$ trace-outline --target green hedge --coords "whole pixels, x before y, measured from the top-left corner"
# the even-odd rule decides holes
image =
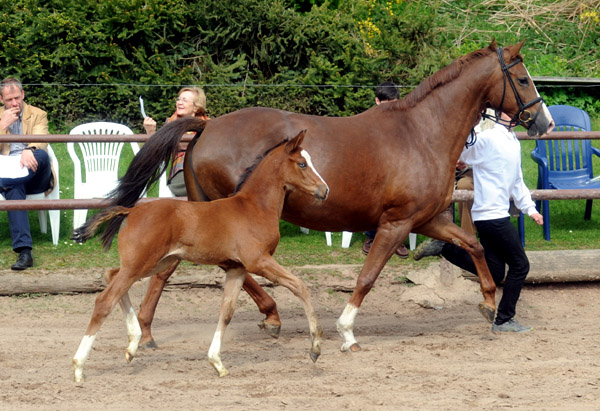
[[[0,3],[0,14],[4,22],[0,26],[0,76],[17,75],[26,85],[27,101],[49,111],[52,132],[67,132],[74,124],[96,120],[117,121],[142,132],[137,96],[144,95],[147,113],[160,122],[172,113],[174,96],[182,85],[201,85],[207,90],[209,115],[216,116],[244,107],[261,105],[320,115],[352,115],[373,104],[373,87],[382,80],[391,80],[405,86],[404,93],[459,55],[488,44],[493,36],[503,45],[528,37],[525,52],[531,75],[598,76],[599,24],[591,0],[579,1],[570,14],[553,13],[561,24],[545,24],[548,15],[533,15],[531,19],[512,17],[507,22],[499,18],[513,2],[339,0],[335,1],[245,0],[189,2],[181,0],[15,0]],[[597,88],[576,93],[548,88],[544,93],[552,102],[575,98],[575,103],[593,114],[599,114]],[[545,10],[557,3],[539,0],[540,10]]]

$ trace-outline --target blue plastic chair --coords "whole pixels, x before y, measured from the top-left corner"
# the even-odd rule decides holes
[[[600,157],[600,150],[591,146],[591,140],[537,140],[535,149],[531,152],[531,157],[538,165],[538,176],[537,189],[600,189],[600,181],[594,181],[592,162],[592,153]],[[564,105],[548,106],[555,123],[554,131],[591,131],[591,124],[589,116],[585,111],[575,107]],[[543,231],[545,240],[550,242],[550,227],[549,200],[543,200],[536,203],[544,218]],[[584,219],[588,220],[591,218],[592,200],[586,200]],[[524,230],[523,217],[521,213],[519,224],[519,229],[521,236],[521,240],[524,246]]]

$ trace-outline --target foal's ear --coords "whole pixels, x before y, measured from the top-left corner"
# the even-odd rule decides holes
[[[297,150],[298,148],[302,143],[307,130],[305,129],[301,131],[300,132],[300,133],[286,143],[286,153],[289,154]]]
[[[497,46],[496,39],[493,37],[491,42],[489,46],[488,46],[492,51],[496,51],[497,50]]]

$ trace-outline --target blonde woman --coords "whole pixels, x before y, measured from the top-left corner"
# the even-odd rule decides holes
[[[198,117],[204,119],[208,119],[206,112],[206,96],[202,89],[194,87],[185,87],[180,90],[176,99],[175,113],[165,121],[168,122],[181,118],[188,117]],[[175,196],[186,196],[186,191],[183,172],[184,157],[188,142],[180,142],[177,153],[173,159],[167,183],[168,187]],[[143,125],[147,134],[153,134],[156,130],[156,121],[150,117],[144,119]]]

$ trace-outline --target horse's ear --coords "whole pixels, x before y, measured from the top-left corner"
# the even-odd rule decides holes
[[[493,37],[491,42],[489,46],[489,47],[492,51],[496,51],[497,50],[497,46],[496,39]]]
[[[515,57],[519,55],[520,51],[526,40],[524,40],[520,42],[510,47],[509,46],[511,57],[509,61],[512,61]]]
[[[286,143],[286,153],[289,154],[297,150],[298,148],[302,143],[307,130],[305,129],[301,131],[300,130],[299,134]]]

